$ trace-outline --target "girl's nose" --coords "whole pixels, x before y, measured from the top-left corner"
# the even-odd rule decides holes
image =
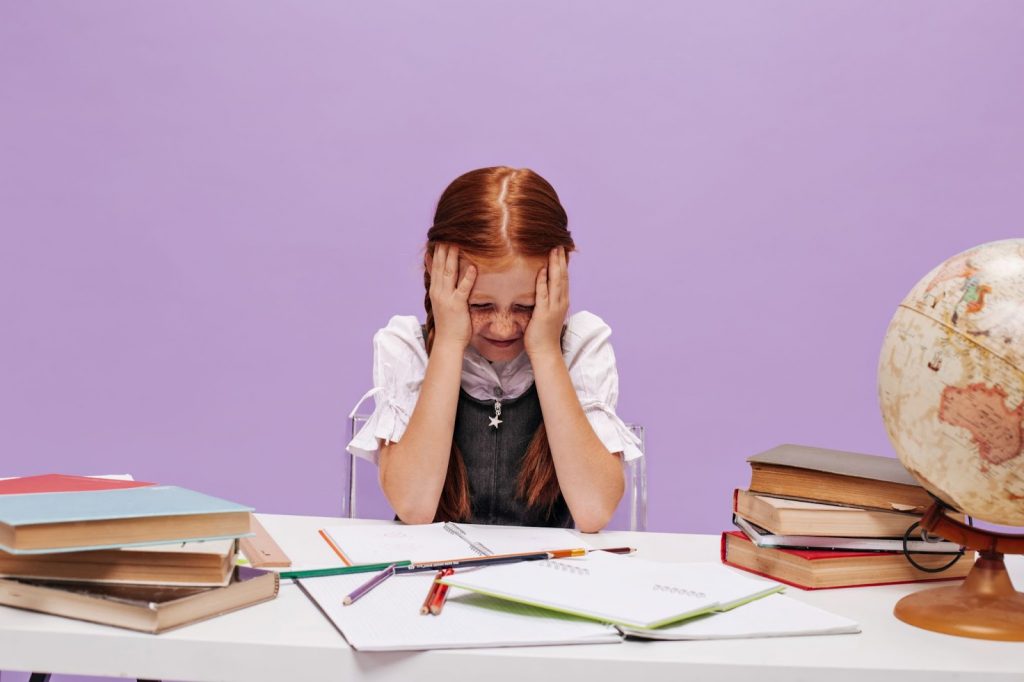
[[[492,335],[495,340],[505,340],[516,337],[517,332],[517,325],[509,314],[497,314],[494,318],[490,326]]]

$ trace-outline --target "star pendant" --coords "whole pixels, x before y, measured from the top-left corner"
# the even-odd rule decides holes
[[[496,416],[489,417],[490,421],[489,426],[497,429],[500,423],[504,423]]]

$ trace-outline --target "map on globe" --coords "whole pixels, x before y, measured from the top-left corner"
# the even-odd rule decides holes
[[[1024,240],[1008,240],[979,246],[949,259],[924,277],[904,299],[889,325],[879,363],[879,394],[885,425],[902,464],[932,493],[950,505],[978,519],[1004,525],[1024,525]]]

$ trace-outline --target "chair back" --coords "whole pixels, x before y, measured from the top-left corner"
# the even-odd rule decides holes
[[[645,531],[647,527],[647,489],[645,427],[639,424],[627,424],[628,428],[637,436],[640,442],[639,448],[644,455],[624,463],[625,489],[629,506],[629,531]],[[351,518],[357,518],[357,458],[345,450],[347,478],[342,503],[341,516]],[[350,418],[348,440],[350,441],[368,419],[369,414],[357,414]]]

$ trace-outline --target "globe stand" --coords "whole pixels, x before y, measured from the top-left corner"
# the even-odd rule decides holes
[[[903,622],[924,629],[959,636],[1002,641],[1024,641],[1024,593],[1016,591],[1006,570],[1003,559],[1004,554],[1024,554],[1024,536],[998,533],[965,525],[946,515],[942,505],[936,501],[921,520],[921,527],[929,533],[959,544],[969,550],[979,551],[980,556],[962,584],[957,586],[926,589],[903,598],[895,606],[894,615]]]

